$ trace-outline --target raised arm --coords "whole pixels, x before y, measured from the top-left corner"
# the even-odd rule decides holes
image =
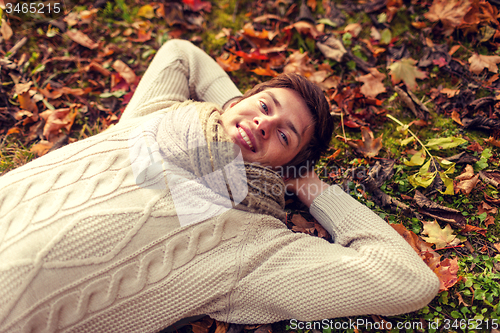
[[[255,226],[256,231],[245,252],[252,266],[238,287],[233,308],[252,304],[245,316],[267,316],[266,320],[279,320],[294,319],[306,321],[358,315],[394,315],[414,311],[426,305],[438,292],[439,282],[436,276],[417,255],[404,239],[376,214],[346,193],[339,186],[328,186],[311,201],[310,210],[313,215],[334,237],[333,244],[322,239],[302,234],[295,234],[267,218],[263,219],[260,224]]]
[[[215,103],[222,107],[227,101],[236,96],[241,96],[241,93],[224,71],[208,54],[188,41],[175,39],[167,42],[160,48],[141,80],[130,102],[122,115],[122,120],[144,115],[157,109],[153,106],[162,107],[166,102],[177,101],[184,101],[190,99]]]

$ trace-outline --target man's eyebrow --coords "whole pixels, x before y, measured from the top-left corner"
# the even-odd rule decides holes
[[[300,146],[301,140],[301,136],[293,124],[290,120],[287,120],[286,122],[287,128],[288,126],[291,130],[291,131],[295,133],[298,138],[298,145],[296,146]],[[282,108],[274,93],[270,91],[265,91],[271,98],[276,106],[280,108]]]

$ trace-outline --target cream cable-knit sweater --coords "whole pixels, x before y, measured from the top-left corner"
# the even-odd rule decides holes
[[[184,41],[171,41],[161,48],[145,75],[118,125],[102,133],[59,149],[0,177],[0,332],[155,332],[185,317],[204,314],[225,322],[253,324],[273,322],[286,319],[311,320],[366,314],[395,315],[424,307],[436,294],[440,283],[434,274],[395,231],[375,214],[335,186],[331,187],[313,202],[310,211],[335,239],[334,243],[288,230],[281,221],[271,216],[233,209],[181,227],[169,189],[153,186],[163,178],[152,179],[152,188],[138,184],[130,159],[130,137],[138,127],[144,126],[144,136],[153,135],[155,119],[164,116],[172,102],[193,98],[221,105],[240,93],[214,61],[199,49]],[[189,118],[178,118],[172,126],[181,130],[192,125]],[[170,147],[170,142],[157,142]]]

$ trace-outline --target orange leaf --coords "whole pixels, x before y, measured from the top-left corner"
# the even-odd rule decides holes
[[[499,147],[500,147],[500,140],[496,140],[492,137],[487,138],[489,139],[483,139],[484,141],[489,143],[494,146]]]
[[[240,69],[241,65],[241,63],[237,60],[237,56],[233,54],[226,53],[216,58],[217,63],[227,72],[238,70]],[[223,57],[226,56],[226,58]]]
[[[67,35],[75,42],[90,49],[94,49],[98,47],[100,45],[99,44],[90,39],[88,36],[80,31],[73,29],[66,31]]]
[[[20,128],[18,127],[13,127],[11,128],[7,131],[6,135],[12,134],[16,134],[20,133]]]
[[[53,143],[46,141],[43,140],[38,143],[32,146],[30,150],[30,152],[31,152],[38,156],[41,156],[47,153],[53,145]]]
[[[251,70],[251,72],[253,72],[258,75],[266,76],[270,76],[274,77],[278,76],[278,73],[273,70],[272,70],[269,68],[256,67],[258,68]]]
[[[453,260],[448,258],[440,262],[439,266],[434,269],[434,272],[438,277],[440,281],[440,291],[444,291],[449,289],[459,281],[457,274],[458,270],[458,259],[456,256]]]
[[[482,228],[474,226],[467,224],[461,231],[461,233],[471,232],[473,231],[478,233],[484,236],[486,236],[487,229]]]
[[[347,140],[347,144],[355,149],[366,157],[370,158],[376,156],[379,152],[382,147],[382,135],[374,140],[373,132],[367,127],[361,127],[362,139],[360,140]]]
[[[461,123],[460,114],[455,110],[453,110],[452,113],[451,117],[454,121],[462,126],[464,126],[462,122]]]

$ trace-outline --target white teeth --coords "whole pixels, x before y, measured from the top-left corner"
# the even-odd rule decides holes
[[[241,135],[245,141],[250,147],[252,149],[254,148],[252,144],[251,143],[251,142],[246,133],[241,127],[238,127],[238,129]]]

